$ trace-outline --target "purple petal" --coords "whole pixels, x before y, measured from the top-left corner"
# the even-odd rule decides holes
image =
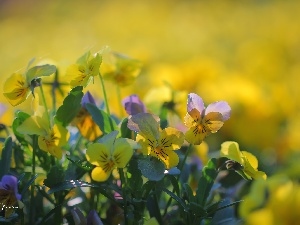
[[[205,108],[203,101],[201,97],[194,93],[190,93],[188,96],[187,107],[187,111],[189,112],[194,109],[198,109],[196,110],[200,112],[201,115],[202,113]]]
[[[219,102],[215,102],[208,105],[205,111],[205,115],[206,115],[211,112],[217,112],[221,113],[223,117],[223,121],[225,121],[229,119],[230,118],[231,110],[231,109],[227,102],[223,101],[217,101]]]
[[[103,224],[96,211],[95,210],[91,210],[88,215],[87,218],[87,225],[103,225]]]
[[[84,108],[86,104],[89,103],[96,105],[96,103],[93,97],[89,91],[87,91],[83,97],[81,101],[82,108],[83,106]]]
[[[134,115],[140,113],[144,113],[146,112],[146,108],[145,106],[138,96],[134,94],[127,97],[122,100],[122,103],[128,115]]]
[[[0,117],[3,115],[7,108],[4,104],[0,103]]]
[[[17,182],[17,178],[15,176],[9,175],[4,175],[1,180],[0,185],[0,189],[10,190],[14,192],[16,196],[16,197],[19,201],[21,199],[21,195],[19,194],[18,193]]]
[[[159,117],[149,113],[140,113],[129,117],[128,120],[127,127],[131,130],[137,132],[146,137],[150,137],[150,138],[154,137],[157,141],[158,139],[160,134],[159,131]]]

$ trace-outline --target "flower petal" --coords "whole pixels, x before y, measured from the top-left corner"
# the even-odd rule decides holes
[[[106,170],[104,170],[100,167],[96,167],[92,170],[91,175],[93,180],[100,182],[106,181],[109,177],[112,171],[113,170],[104,171]]]
[[[141,154],[148,155],[150,154],[152,149],[156,146],[157,146],[157,141],[153,138],[155,137],[147,138],[149,137],[145,137],[139,134],[137,134],[136,139],[136,140],[141,147],[141,151],[143,153]]]
[[[142,101],[140,99],[137,95],[134,94],[127,97],[122,100],[122,103],[128,115],[134,115],[140,113],[144,113],[146,112],[146,108]]]
[[[178,157],[177,153],[172,150],[163,149],[160,151],[164,151],[158,154],[154,151],[151,151],[150,155],[159,159],[165,164],[167,170],[178,165],[179,161],[179,157]]]
[[[114,145],[114,150],[112,155],[113,159],[113,160],[118,168],[124,168],[127,164],[131,158],[133,154],[133,150],[127,139],[123,138],[117,138]]]
[[[87,160],[92,164],[98,166],[102,166],[103,168],[105,164],[110,160],[111,156],[111,154],[107,146],[101,143],[93,143],[87,148],[86,155]]]
[[[209,129],[211,133],[215,133],[216,132],[223,126],[224,122],[222,120],[222,114],[221,114],[217,112],[210,112],[209,114],[205,115],[205,116],[202,121]]]
[[[196,109],[201,115],[204,109],[205,109],[203,101],[201,97],[194,93],[190,93],[188,96],[187,108],[187,112],[189,112],[194,109]]]
[[[185,140],[191,144],[197,145],[201,144],[205,137],[209,135],[211,133],[208,130],[206,131],[200,127],[203,127],[200,125],[197,126],[194,126],[189,129],[185,134]]]
[[[196,109],[192,109],[192,110],[188,112],[184,118],[184,122],[187,127],[189,128],[193,126],[195,126],[201,122],[201,113]]]
[[[216,102],[209,104],[205,110],[205,115],[209,114],[211,112],[217,112],[222,114],[222,121],[225,121],[229,119],[230,118],[231,110],[231,109],[227,102],[223,101],[219,101],[217,102]]]
[[[39,135],[46,136],[50,128],[48,122],[42,119],[41,117],[37,116],[34,116],[27,118],[17,129],[18,132],[23,134],[34,135],[34,134]]]
[[[251,166],[252,167],[255,169],[259,168],[258,167],[258,161],[256,157],[252,154],[246,151],[241,151],[243,156],[247,159]]]
[[[99,141],[99,143],[101,143],[106,146],[106,148],[110,151],[110,155],[112,155],[113,150],[113,146],[117,136],[119,132],[119,131],[116,130],[111,132],[110,133],[103,136]]]
[[[158,140],[159,145],[163,145],[164,148],[168,150],[174,150],[178,149],[183,145],[184,139],[184,134],[180,131],[174,128],[170,127],[166,128],[161,132],[161,133],[159,141]]]
[[[243,156],[240,150],[239,151],[239,146],[237,142],[229,141],[222,143],[221,146],[220,155],[221,157],[225,157],[229,159],[233,160],[244,166],[244,161]]]
[[[154,139],[158,140],[159,136],[159,118],[156,116],[149,113],[140,113],[129,117],[127,126],[128,126],[129,129],[135,131],[135,132],[139,132],[142,136],[152,138],[150,137],[154,137]]]

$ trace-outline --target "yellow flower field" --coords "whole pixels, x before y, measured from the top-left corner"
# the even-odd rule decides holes
[[[52,62],[57,66],[61,75],[65,74],[68,66],[72,64],[87,51],[97,52],[107,45],[112,49],[139,60],[143,63],[142,73],[132,85],[121,88],[121,96],[125,97],[130,93],[137,93],[143,100],[151,89],[163,86],[165,80],[177,91],[198,92],[208,103],[220,99],[228,102],[232,108],[232,117],[220,132],[223,138],[216,143],[212,136],[207,139],[217,148],[222,140],[234,139],[249,150],[271,152],[275,159],[282,160],[291,152],[300,150],[300,135],[297,131],[300,119],[298,110],[300,106],[298,82],[300,70],[299,40],[300,2],[292,0],[282,1],[193,1],[168,0],[164,1],[134,1],[128,2],[119,0],[105,1],[37,1],[29,0],[9,1],[0,1],[0,39],[1,47],[0,54],[1,64],[0,71],[2,88],[6,78],[19,70],[24,70],[28,62],[34,57],[37,61]],[[107,81],[109,101],[116,103],[111,112],[119,114],[120,110],[117,101],[116,90],[111,81]],[[13,116],[11,107],[2,94],[0,100],[9,109],[0,117],[1,123],[10,124]],[[91,87],[91,91],[96,98],[104,98],[99,90],[99,84],[97,80]],[[30,100],[17,108],[29,111]],[[46,98],[51,98],[49,89]],[[66,93],[71,89],[66,88]]]

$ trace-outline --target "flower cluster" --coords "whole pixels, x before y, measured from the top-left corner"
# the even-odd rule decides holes
[[[221,144],[219,157],[209,159],[209,145],[204,141],[209,135],[218,132],[231,115],[231,108],[226,101],[217,101],[205,106],[201,97],[195,93],[185,94],[186,108],[186,115],[182,118],[177,106],[182,103],[182,95],[180,101],[174,97],[162,103],[158,113],[153,112],[151,105],[144,103],[138,95],[133,94],[119,100],[120,107],[127,112],[127,116],[112,114],[104,85],[106,79],[112,80],[118,88],[131,84],[141,71],[140,62],[123,55],[110,52],[108,59],[104,49],[95,54],[85,53],[73,64],[68,67],[65,74],[71,89],[58,109],[54,98],[52,109],[45,99],[42,80],[44,76],[50,77],[55,73],[55,83],[59,75],[54,66],[48,65],[33,66],[22,75],[13,75],[5,82],[4,95],[13,106],[20,104],[32,93],[34,97],[31,104],[32,114],[18,112],[11,128],[16,140],[8,139],[4,144],[2,155],[3,160],[10,159],[12,151],[17,157],[21,150],[24,159],[14,158],[32,170],[31,178],[26,181],[20,181],[25,193],[30,186],[30,201],[25,201],[29,212],[28,224],[35,219],[35,196],[40,195],[48,200],[54,207],[49,213],[55,214],[53,218],[56,223],[62,223],[62,212],[66,212],[65,217],[75,224],[161,224],[165,221],[171,220],[170,224],[188,217],[188,224],[199,224],[203,221],[208,221],[212,214],[237,203],[233,202],[223,207],[217,199],[221,198],[220,189],[214,187],[214,183],[218,181],[222,170],[234,170],[246,180],[266,180],[266,174],[258,169],[258,160],[252,153],[240,151],[238,143],[229,140]],[[5,211],[5,219],[11,219],[14,211],[21,217],[21,213],[13,208],[21,197],[17,191],[16,178],[4,175],[0,184],[2,206],[12,207]],[[96,77],[100,79],[104,100],[94,98],[89,90],[82,92]],[[150,211],[153,203],[159,210],[158,196],[171,198],[165,206],[165,215],[161,214],[160,210],[145,217],[145,209]],[[83,187],[91,188],[86,192],[77,193],[80,197],[73,197],[70,188]],[[106,202],[104,206],[107,218],[103,218],[103,211],[98,202]],[[3,163],[3,171],[10,171],[10,163]],[[16,163],[15,173],[23,170],[23,165]],[[178,216],[172,218],[171,203]],[[110,212],[119,210],[119,216],[112,217]],[[89,207],[83,205],[83,199],[89,200]],[[40,93],[34,92],[35,87],[40,87]],[[41,220],[45,220],[50,217],[47,213]],[[168,189],[173,185],[173,191]],[[88,215],[86,218],[82,210]],[[177,201],[172,203],[172,198]]]

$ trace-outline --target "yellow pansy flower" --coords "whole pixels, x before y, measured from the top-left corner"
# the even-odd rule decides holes
[[[226,163],[227,168],[229,169],[233,169],[245,178],[251,180],[252,178],[255,179],[266,179],[266,175],[263,171],[258,171],[258,161],[256,157],[250,153],[246,151],[240,151],[239,146],[237,142],[229,141],[222,143],[221,147],[220,154],[221,157],[225,157],[229,159]]]
[[[97,52],[94,56],[89,52],[87,52],[77,60],[76,64],[73,64],[68,67],[66,72],[66,76],[70,78],[70,85],[72,88],[77,86],[81,86],[86,87],[93,78],[93,77],[98,75],[99,73],[99,68],[102,61],[102,56],[98,53]]]
[[[4,83],[3,90],[3,94],[12,106],[15,106],[20,104],[25,101],[30,94],[30,91],[34,96],[34,88],[39,86],[41,85],[41,81],[40,76],[48,76],[56,72],[56,68],[55,66],[46,64],[46,65],[35,66],[27,70],[25,74],[17,73],[12,74]],[[31,61],[28,66],[30,66],[30,64],[34,61]]]
[[[187,113],[184,119],[185,120],[185,124],[189,129],[185,134],[185,138],[189,143],[193,144],[198,145],[202,142],[204,138],[208,136],[209,134],[217,132],[223,125],[224,121],[228,120],[230,116],[231,110],[230,106],[224,101],[215,102],[210,104],[205,108],[203,101],[201,97],[194,93],[190,93],[188,96],[187,109]]]
[[[26,81],[26,78],[21,74],[17,73],[15,73],[12,75],[5,81],[3,89],[4,93],[3,93],[6,98],[11,105],[14,106],[18,105],[26,100],[27,98],[30,94],[30,83],[29,85]]]
[[[86,103],[96,104],[95,101],[89,91],[83,96],[81,103],[82,106],[75,118],[73,119],[72,124],[74,124],[78,129],[82,136],[88,139],[88,140],[93,141],[97,138],[103,134],[98,125],[93,120],[91,115],[87,110],[85,106]]]
[[[118,131],[114,131],[102,137],[99,141],[99,143],[93,143],[87,148],[86,155],[87,160],[92,164],[96,166],[92,171],[91,175],[93,180],[100,182],[106,181],[109,177],[115,168],[124,168],[127,164],[131,158],[133,154],[133,148],[136,148],[136,144],[133,140],[125,138],[116,138],[118,134]]]
[[[138,132],[136,140],[141,146],[141,150],[144,155],[149,155],[157,158],[162,161],[165,165],[167,169],[177,166],[179,162],[179,156],[173,151],[179,149],[183,145],[184,139],[184,134],[180,131],[172,127],[168,127],[162,130],[159,125],[159,118],[149,113],[140,113],[129,117],[128,122],[128,128],[133,131]]]
[[[135,59],[133,59],[125,55],[118,53],[109,51],[107,54],[103,54],[104,59],[102,65],[101,63],[100,71],[104,79],[112,80],[115,83],[120,86],[125,86],[131,84],[140,73],[141,71],[142,66],[141,62]]]
[[[68,140],[70,135],[67,129],[58,123],[55,123],[51,126],[46,113],[38,110],[42,107],[33,104],[36,111],[34,115],[26,119],[16,130],[20,133],[30,135],[38,135],[38,145],[41,150],[48,152],[56,158],[61,159],[62,157],[62,147],[66,144]],[[38,100],[34,101],[35,104]]]

